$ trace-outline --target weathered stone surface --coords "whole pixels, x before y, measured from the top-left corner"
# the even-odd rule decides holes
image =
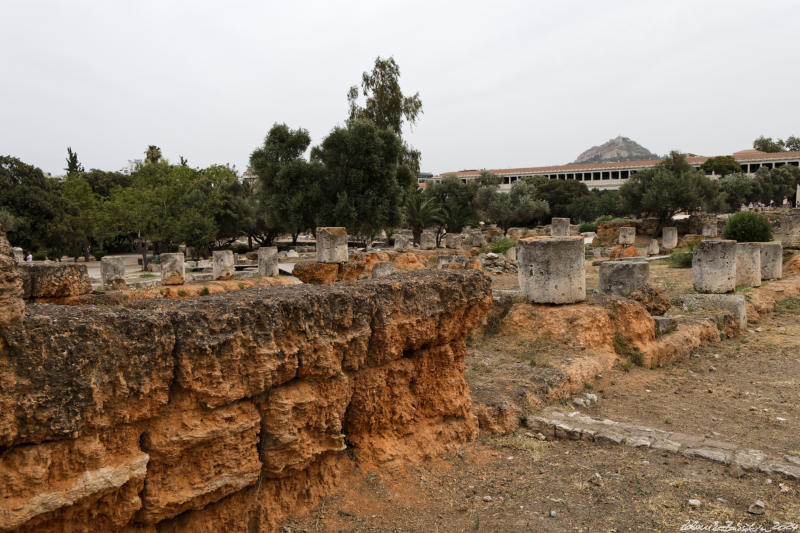
[[[235,266],[233,252],[230,250],[218,250],[212,252],[212,274],[214,280],[229,280],[234,278],[235,270]]]
[[[23,290],[25,299],[48,298],[61,298],[75,296],[90,293],[92,289],[85,264],[67,263],[19,263],[17,268],[23,284]]]
[[[257,482],[261,468],[258,451],[259,434],[261,418],[254,404],[244,401],[211,411],[172,409],[150,423],[142,435],[142,449],[150,455],[145,487],[142,493],[142,507],[136,516],[136,521],[151,524],[173,517],[189,509],[198,509]]]
[[[716,238],[718,234],[718,227],[716,221],[708,221],[703,224],[702,229],[702,236],[706,238]]]
[[[19,263],[24,262],[24,251],[19,247],[13,247],[13,258]]]
[[[352,380],[346,376],[338,376],[333,379],[318,381],[295,380],[287,384],[270,390],[260,407],[263,421],[263,433],[261,439],[261,451],[264,475],[270,477],[286,477],[304,470],[325,453],[342,451],[347,448],[343,431],[345,412],[350,402],[353,388]]]
[[[645,261],[607,261],[601,263],[599,269],[599,282],[598,289],[600,293],[626,297],[634,291],[647,283],[649,278],[649,263]]]
[[[407,235],[399,234],[395,234],[393,238],[394,238],[394,250],[404,250],[409,248],[411,240]]]
[[[619,228],[619,236],[618,243],[622,245],[632,245],[635,243],[636,229],[635,227],[625,226]]]
[[[336,282],[339,278],[339,264],[334,263],[310,262],[296,263],[292,274],[304,283],[313,284],[330,284]]]
[[[678,246],[678,232],[677,227],[663,227],[662,230],[662,244],[664,248],[668,251]]]
[[[436,234],[432,231],[428,230],[424,230],[420,237],[420,248],[424,250],[432,250],[436,248]]]
[[[464,244],[464,238],[462,234],[450,233],[445,235],[445,247],[449,249],[459,249],[463,248]]]
[[[0,455],[0,530],[43,531],[82,531],[90,523],[93,531],[113,531],[128,522],[141,505],[138,494],[142,488],[149,457],[138,448],[138,432],[129,427],[120,427],[112,431],[80,438],[12,448]]]
[[[160,255],[161,271],[162,285],[183,285],[185,281],[184,254],[179,252],[177,253],[165,253]]]
[[[779,219],[775,227],[775,238],[782,243],[783,248],[796,249],[800,248],[800,209],[793,209],[788,213]]]
[[[278,256],[278,249],[274,245],[269,247],[259,247],[257,254],[258,268],[259,276],[264,277],[274,277],[279,275]]]
[[[347,232],[345,227],[318,227],[316,230],[316,256],[318,262],[327,263],[336,263],[348,261]]]
[[[465,268],[469,258],[465,256],[441,255],[436,257],[437,263],[436,265],[437,269],[448,269]]]
[[[471,246],[476,247],[482,247],[486,245],[486,239],[484,233],[479,229],[474,229],[469,232],[469,234],[471,237]]]
[[[614,246],[609,253],[609,259],[615,259],[633,257],[639,257],[639,253],[635,246],[631,245],[625,245],[619,244]]]
[[[634,300],[642,304],[650,314],[655,316],[662,315],[673,306],[662,289],[646,283],[638,287],[630,293],[629,297]]]
[[[736,286],[760,287],[761,283],[761,248],[760,243],[755,242],[753,243],[737,243],[736,258]]]
[[[654,256],[659,254],[660,250],[659,246],[658,241],[657,239],[651,239],[649,242],[646,252],[647,256]]]
[[[118,256],[105,256],[101,258],[101,282],[103,287],[107,289],[116,289],[125,287],[125,265],[122,257]]]
[[[102,429],[151,417],[167,402],[174,361],[172,354],[175,338],[171,324],[164,314],[120,308],[92,307],[90,314],[82,307],[29,304],[26,309],[24,324],[25,331],[24,342],[8,356],[0,355],[0,376],[5,377],[0,384],[0,446],[76,436],[90,429]]]
[[[373,266],[372,273],[372,279],[378,279],[389,276],[394,273],[394,265],[389,262],[379,262]]]
[[[744,295],[712,294],[689,294],[682,297],[683,307],[687,309],[722,309],[731,312],[734,316],[739,329],[743,331],[747,326],[746,301]]]
[[[554,237],[565,237],[570,235],[570,218],[561,218],[555,217],[551,219],[550,235]]]
[[[489,243],[497,241],[503,239],[505,235],[502,229],[495,226],[491,226],[486,229],[486,238]]]
[[[731,240],[719,240],[715,241],[704,241],[698,244],[693,253],[692,268],[692,275],[693,285],[696,291],[707,293],[722,293],[734,291],[736,284],[736,259],[737,253],[736,242]]]
[[[783,254],[783,248],[781,242],[766,242],[760,244],[760,256],[761,280],[776,280],[782,278]]]
[[[585,283],[584,252],[583,237],[549,237],[518,241],[519,284],[527,299],[536,303],[572,303],[584,300],[586,296]]]

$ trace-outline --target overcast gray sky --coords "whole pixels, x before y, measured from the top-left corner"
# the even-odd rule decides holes
[[[66,146],[73,146],[86,168],[121,169],[129,159],[142,158],[147,144],[157,144],[171,161],[185,155],[193,167],[228,162],[244,171],[249,155],[275,121],[310,130],[314,145],[347,116],[346,92],[379,56],[394,56],[401,69],[401,84],[406,94],[420,93],[424,114],[406,138],[422,152],[422,170],[436,173],[467,168],[497,168],[568,163],[585,149],[622,133],[660,155],[674,149],[706,155],[728,154],[750,146],[754,137],[800,135],[800,64],[800,11],[796,1],[540,1],[420,2],[116,1],[72,1],[2,0],[0,42],[0,154],[11,154],[52,173],[63,173]]]

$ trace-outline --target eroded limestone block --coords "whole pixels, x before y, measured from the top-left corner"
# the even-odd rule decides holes
[[[329,263],[336,263],[348,261],[347,232],[345,227],[318,227],[316,230],[316,256],[318,262]]]
[[[761,280],[776,280],[782,278],[783,248],[781,242],[765,242],[760,244],[760,254]]]
[[[141,440],[143,449],[150,457],[141,509],[136,516],[136,522],[151,524],[173,517],[189,509],[197,509],[256,483],[261,470],[258,449],[261,417],[252,402],[244,401],[210,411],[196,410],[172,409],[150,423],[145,430]]]
[[[517,227],[513,227],[508,229],[506,233],[506,237],[512,240],[517,241],[521,238],[525,237],[527,233],[527,228]]]
[[[598,289],[600,293],[605,294],[627,297],[633,292],[639,288],[647,284],[649,277],[649,263],[646,261],[605,261],[600,264],[599,271],[599,282]]]
[[[647,256],[654,256],[659,254],[660,250],[659,246],[658,241],[657,239],[651,239],[648,245],[646,252]]]
[[[234,278],[235,272],[235,265],[233,252],[230,250],[220,250],[218,251],[213,251],[212,258],[212,276],[214,280],[229,280]]]
[[[678,243],[678,232],[676,227],[663,227],[662,230],[662,244],[665,249],[669,251],[677,247]]]
[[[583,236],[573,237],[546,237],[519,241],[517,256],[519,267],[518,274],[520,287],[528,300],[537,303],[554,303],[559,304],[572,303],[584,300],[586,296],[585,283],[584,252]]]
[[[404,250],[410,248],[410,240],[409,236],[402,234],[396,234],[393,236],[394,240],[394,250]]]
[[[42,298],[59,298],[75,296],[90,293],[92,289],[85,264],[69,263],[23,263],[18,264],[19,274],[23,284],[23,290],[25,299]]]
[[[111,431],[85,437],[9,448],[0,457],[0,531],[14,530],[23,526],[35,530],[40,527],[49,531],[84,531],[89,523],[93,531],[114,531],[129,522],[142,503],[137,495],[142,489],[149,458],[138,446],[138,432],[130,427],[120,427]]]
[[[390,262],[379,262],[374,265],[372,271],[371,275],[373,279],[378,279],[386,277],[394,273],[394,265]]]
[[[468,257],[464,256],[438,255],[437,260],[437,269],[461,269],[465,268],[468,261]]]
[[[503,239],[505,235],[502,229],[495,226],[491,226],[486,229],[486,236],[489,243],[497,241]]]
[[[694,310],[701,309],[721,309],[732,313],[739,329],[744,330],[747,326],[746,301],[744,295],[738,294],[690,294],[682,297],[683,308]]]
[[[702,231],[702,236],[705,238],[716,238],[718,235],[718,227],[716,221],[708,221],[703,224]]]
[[[118,256],[105,256],[101,258],[101,278],[102,286],[106,289],[116,289],[125,287],[125,265],[122,257]]]
[[[436,248],[436,234],[432,231],[427,230],[423,230],[420,239],[420,248],[424,250],[432,250]]]
[[[736,286],[760,287],[761,283],[761,243],[753,242],[755,243],[737,243],[736,260]]]
[[[259,276],[264,277],[275,277],[279,275],[278,256],[278,249],[274,245],[269,247],[260,247],[258,250],[258,268]]]
[[[263,422],[263,434],[261,440],[261,456],[264,474],[269,477],[285,477],[303,471],[323,454],[347,449],[343,429],[345,412],[350,402],[353,387],[351,379],[346,376],[338,376],[330,380],[314,381],[296,380],[283,386],[271,389],[260,406]]]
[[[636,229],[635,227],[624,226],[619,228],[619,244],[624,245],[632,245],[635,243]]]
[[[700,242],[693,251],[692,270],[692,277],[694,289],[702,293],[724,293],[734,291],[736,284],[736,267],[737,243],[732,240],[712,240]]]
[[[184,253],[179,252],[177,253],[165,253],[160,255],[162,282],[163,285],[183,285],[185,282]]]
[[[19,263],[23,263],[25,258],[23,249],[19,247],[14,247],[13,250],[13,256],[15,260]]]
[[[562,237],[570,235],[570,218],[560,218],[554,217],[551,221],[550,235],[554,237]]]
[[[445,235],[445,247],[449,249],[459,249],[463,248],[464,244],[464,238],[462,234],[449,233]]]

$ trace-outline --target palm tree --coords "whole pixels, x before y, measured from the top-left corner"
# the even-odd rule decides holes
[[[161,150],[158,146],[154,145],[149,145],[145,153],[147,163],[155,163],[159,161],[162,157]]]
[[[420,190],[418,190],[408,196],[404,210],[406,222],[412,231],[414,243],[419,244],[421,234],[424,228],[436,224],[441,224],[445,213],[435,198],[425,198]]]

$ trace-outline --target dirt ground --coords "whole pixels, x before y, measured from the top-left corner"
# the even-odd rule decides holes
[[[424,463],[356,476],[343,490],[326,499],[303,518],[286,520],[283,532],[527,531],[684,531],[713,526],[714,521],[741,523],[741,528],[722,531],[760,531],[747,525],[762,526],[761,531],[800,531],[800,482],[745,472],[707,461],[651,450],[576,441],[540,441],[524,426],[509,436],[486,435],[449,456]],[[688,357],[656,370],[616,367],[585,384],[585,391],[598,395],[598,404],[580,410],[592,415],[749,446],[779,457],[800,452],[800,298],[781,300],[775,312],[741,335],[699,348]],[[571,343],[527,342],[497,336],[474,340],[469,345],[466,375],[475,403],[491,403],[510,391],[527,390],[535,395],[564,377],[551,367],[555,361],[577,356]],[[691,288],[691,270],[651,264],[651,281],[675,298]],[[516,275],[493,276],[494,288],[516,288]],[[748,513],[748,507],[758,499],[765,503],[765,513],[759,517]],[[597,287],[597,268],[587,264],[587,288]],[[701,505],[692,507],[688,499],[698,499]],[[543,405],[529,405],[531,413]],[[563,399],[560,406],[573,408]],[[773,528],[776,521],[785,529]]]

